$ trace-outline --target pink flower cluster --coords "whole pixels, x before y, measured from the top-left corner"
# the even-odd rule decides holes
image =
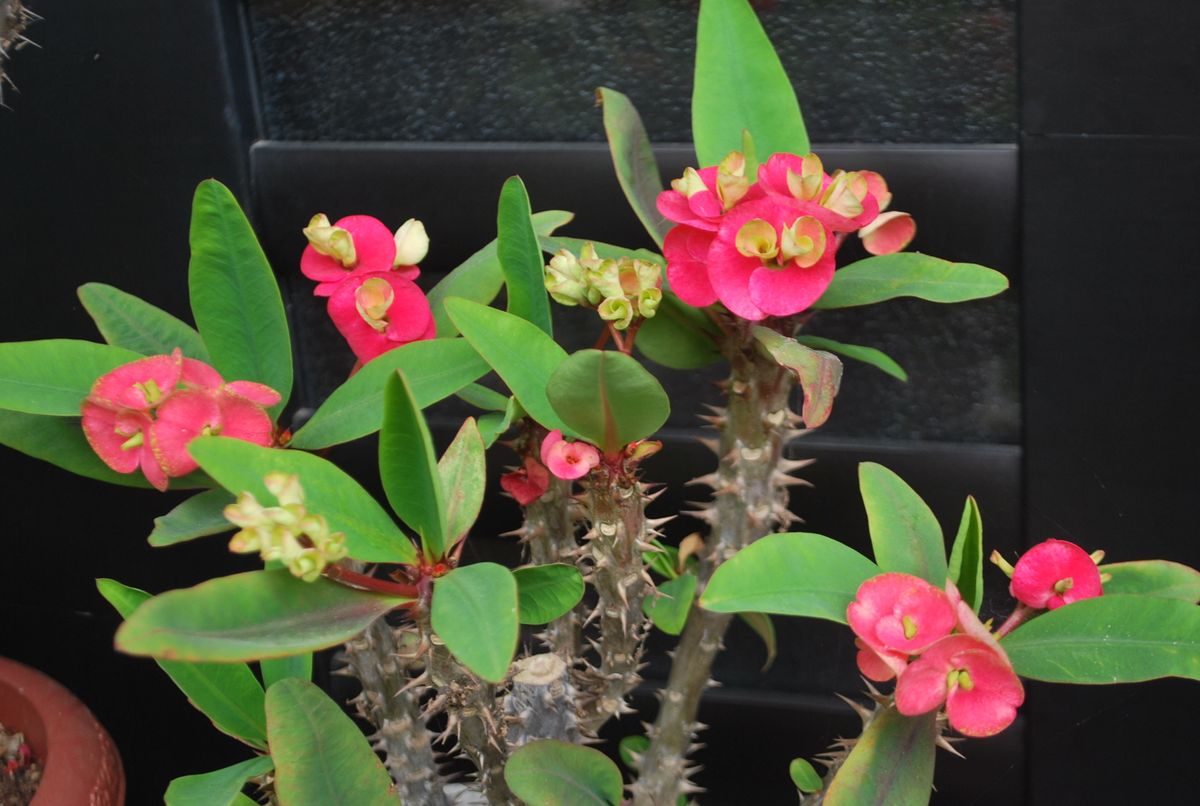
[[[847,610],[847,620],[857,636],[859,669],[868,678],[880,682],[896,677],[895,703],[900,713],[913,717],[945,706],[950,725],[966,736],[981,737],[997,734],[1011,724],[1024,698],[1024,690],[1001,646],[948,581],[945,592],[912,575],[887,572],[864,582]]]
[[[327,312],[361,363],[365,363],[389,350],[410,342],[434,338],[435,324],[427,298],[414,282],[419,274],[418,262],[423,259],[428,247],[428,239],[419,221],[409,220],[394,236],[379,219],[363,215],[346,216],[331,225],[323,215],[315,216],[304,232],[310,241],[301,258],[301,272],[316,283],[315,296],[328,297]]]
[[[696,170],[690,168],[656,199],[659,212],[678,225],[666,235],[663,247],[671,289],[686,303],[701,307],[720,301],[734,314],[749,321],[801,312],[817,301],[833,279],[836,253],[847,233],[857,232],[868,253],[885,255],[905,248],[915,234],[915,223],[908,213],[884,211],[892,199],[882,175],[868,171],[826,173],[817,155],[774,154],[758,169],[757,182],[746,177],[743,155],[734,151],[719,165]]]
[[[178,348],[170,355],[151,356],[120,366],[98,379],[81,407],[83,429],[89,443],[105,464],[119,473],[132,473],[140,468],[148,481],[159,490],[167,490],[169,478],[184,476],[198,467],[185,448],[191,440],[200,435],[222,435],[264,446],[273,445],[274,425],[265,408],[280,402],[280,394],[266,385],[245,381],[226,382],[214,368],[200,361],[184,357]]]

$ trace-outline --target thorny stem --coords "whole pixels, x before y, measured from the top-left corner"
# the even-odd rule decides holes
[[[762,356],[746,327],[737,326],[727,343],[732,372],[727,386],[728,406],[720,422],[721,438],[715,446],[720,460],[717,472],[703,480],[715,488],[717,500],[698,515],[712,524],[701,565],[697,597],[716,568],[748,544],[796,518],[787,511],[787,483],[795,481],[785,475],[786,463],[781,463],[783,448],[792,435],[796,419],[786,406],[794,382],[791,373]],[[692,743],[701,695],[708,684],[712,665],[731,617],[693,607],[673,658],[671,671],[656,720],[648,733],[652,743],[640,760],[640,776],[633,788],[635,806],[669,806],[681,792],[695,790],[687,780],[686,756]]]
[[[522,531],[527,543],[531,562],[535,564],[574,563],[578,547],[575,536],[575,523],[572,515],[571,482],[552,477],[547,492],[537,501],[525,508],[525,524]],[[544,631],[543,639],[547,647],[571,665],[581,650],[581,606],[548,623]]]

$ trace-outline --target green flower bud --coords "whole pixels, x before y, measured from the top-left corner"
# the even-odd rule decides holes
[[[634,314],[633,304],[622,295],[605,299],[598,307],[598,312],[602,319],[612,322],[613,327],[619,330],[625,330],[631,322]]]
[[[558,251],[545,267],[544,281],[547,292],[560,304],[571,306],[586,303],[586,281],[584,268],[570,251],[564,249]]]

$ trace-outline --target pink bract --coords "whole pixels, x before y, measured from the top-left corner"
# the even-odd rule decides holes
[[[550,432],[543,440],[540,453],[542,462],[552,474],[561,479],[570,480],[581,478],[599,463],[600,459],[598,449],[586,442],[566,442],[561,431],[557,429]]]
[[[1042,609],[1053,609],[1084,599],[1097,597],[1103,594],[1100,572],[1090,555],[1074,543],[1051,538],[1033,547],[1022,556],[1015,565],[1010,586],[1010,594],[1027,606]]]
[[[916,654],[949,634],[958,622],[954,605],[944,592],[915,576],[899,573],[885,573],[869,579],[859,587],[855,600],[847,609],[847,621],[862,642],[878,659],[860,656],[859,665],[864,674],[876,680],[883,664],[896,674],[904,669],[908,656]]]
[[[147,414],[129,410],[120,412],[88,400],[83,403],[81,411],[83,429],[90,446],[107,466],[119,473],[133,473],[140,465],[142,449],[149,449],[144,441],[146,431],[152,422]],[[137,434],[143,434],[143,444],[124,448]]]
[[[754,219],[762,219],[774,228],[777,240],[782,240],[782,231],[804,215],[795,204],[777,199],[765,199],[738,205],[726,215],[708,253],[708,278],[719,300],[733,313],[748,320],[760,320],[769,315],[782,316],[798,313],[806,309],[821,296],[833,279],[836,247],[834,237],[828,236],[823,254],[815,264],[806,268],[794,261],[788,261],[780,268],[766,266],[760,258],[744,255],[737,248],[736,239],[742,226]]]
[[[916,225],[911,215],[904,212],[892,211],[882,213],[873,221],[859,231],[859,237],[866,251],[873,255],[891,254],[902,250],[909,245],[916,233]]]
[[[146,411],[174,392],[181,378],[182,370],[182,352],[177,349],[170,355],[154,356],[136,360],[118,367],[100,377],[93,385],[89,400],[117,409],[127,409],[137,411]]]
[[[945,702],[950,725],[963,734],[974,737],[985,737],[999,733],[1011,724],[1024,698],[1023,687],[1008,662],[983,642],[967,635],[954,635],[943,639],[930,647],[900,675],[895,692],[896,705],[899,712],[908,716],[915,716],[935,710]]]
[[[541,498],[549,488],[549,470],[532,457],[525,457],[524,467],[501,476],[500,480],[501,488],[510,495],[522,506],[527,506]]]
[[[334,258],[320,253],[310,243],[302,254],[300,266],[303,275],[319,283],[314,292],[317,296],[331,296],[340,282],[351,276],[372,272],[391,271],[396,252],[393,234],[384,224],[374,217],[363,215],[351,215],[334,222],[333,226],[347,230],[353,240],[356,259],[355,266],[347,268]]]
[[[778,153],[771,156],[758,170],[758,185],[764,190],[768,197],[788,200],[796,205],[800,215],[814,216],[833,232],[850,232],[870,224],[880,212],[880,204],[871,191],[871,186],[878,183],[867,180],[868,194],[862,201],[862,213],[853,217],[847,217],[821,205],[817,200],[803,200],[795,197],[788,185],[787,176],[789,171],[797,175],[801,173],[803,158],[794,154]],[[831,179],[828,175],[823,175],[822,190],[829,186]]]
[[[429,339],[435,337],[435,325],[430,306],[425,296],[415,284],[390,271],[357,275],[353,280],[340,284],[328,301],[327,310],[336,327],[346,340],[357,358],[364,363],[392,349],[414,341]],[[375,279],[381,280],[389,284],[393,297],[382,318],[370,322],[359,309],[358,291],[369,281]]]
[[[186,385],[204,389],[218,389],[224,384],[224,379],[214,368],[199,360],[188,358],[183,358],[181,380]]]
[[[715,231],[725,210],[716,190],[718,167],[712,166],[696,171],[706,188],[689,196],[674,189],[666,190],[660,193],[656,200],[657,209],[666,219],[676,223],[703,230]]]
[[[672,290],[687,304],[698,307],[709,306],[718,300],[708,276],[708,253],[715,236],[714,232],[681,225],[669,231],[664,239],[663,252],[667,262],[667,276]]]
[[[219,433],[222,420],[220,407],[214,395],[206,391],[196,390],[178,392],[156,409],[154,422],[149,429],[149,443],[160,466],[168,477],[179,477],[195,470],[198,466],[186,450],[188,444],[199,435]]]

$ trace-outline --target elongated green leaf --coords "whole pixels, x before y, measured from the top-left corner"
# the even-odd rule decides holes
[[[622,801],[623,782],[620,771],[612,761],[597,749],[551,740],[539,740],[522,746],[514,752],[504,770],[505,780],[512,792],[529,806],[618,806]]]
[[[876,716],[853,749],[826,792],[823,802],[827,806],[923,806],[929,802],[933,779],[937,730],[935,713],[907,718],[890,707]]]
[[[505,678],[516,648],[519,630],[518,615],[518,591],[516,579],[507,568],[493,563],[479,563],[456,569],[436,580],[431,607],[432,628],[456,658],[478,676],[491,682],[500,682]]]
[[[314,450],[346,442],[377,432],[382,424],[384,406],[384,389],[389,378],[399,369],[405,373],[418,406],[425,408],[458,391],[488,372],[488,365],[466,341],[461,339],[438,339],[413,342],[387,352],[374,359],[334,390],[303,427],[296,432],[290,443],[291,447]]]
[[[571,565],[556,563],[519,568],[512,572],[517,582],[519,601],[519,618],[521,623],[533,625],[544,624],[567,613],[581,600],[584,590],[583,580],[577,568]]]
[[[215,367],[227,380],[248,380],[265,384],[281,393],[281,403],[271,409],[276,414],[289,400],[292,384],[292,362],[290,338],[282,300],[274,275],[247,219],[230,190],[216,180],[205,180],[198,185],[193,201],[190,237],[189,289],[194,319]]]
[[[859,465],[860,489],[866,510],[875,560],[883,571],[907,573],[922,578],[939,588],[944,586],[947,576],[947,566],[943,533],[932,512],[922,499],[896,474],[882,465],[866,462]]]
[[[666,421],[670,410],[670,402],[660,383],[633,358],[618,352],[587,349],[573,354],[559,365],[549,379],[546,394],[550,404],[563,422],[582,437],[608,452],[619,450],[627,444],[650,436]]]
[[[635,343],[638,350],[649,359],[664,366],[676,369],[694,369],[708,366],[722,358],[716,346],[716,337],[720,334],[712,322],[703,312],[685,304],[669,291],[664,291],[662,301],[654,317],[645,320],[637,335]]]
[[[460,332],[446,313],[444,302],[448,297],[459,297],[486,305],[495,299],[504,283],[497,250],[497,242],[493,240],[453,270],[434,286],[427,296],[433,311],[438,339],[452,337]],[[544,211],[532,214],[532,222],[538,236],[548,236],[556,229],[570,222],[574,218],[573,213],[562,211]]]
[[[260,749],[266,748],[266,731],[263,688],[245,663],[216,664],[158,660],[158,664],[197,709],[206,715],[219,730]],[[144,591],[130,587],[111,579],[99,579],[96,584],[99,591],[124,619],[129,620],[142,604],[152,597]]]
[[[384,416],[379,441],[379,467],[384,489],[393,511],[420,536],[426,558],[440,558],[446,547],[446,501],[432,441],[426,422],[402,372],[398,371],[389,380],[386,387]]]
[[[263,505],[276,501],[263,482],[269,473],[279,472],[298,476],[305,498],[305,505],[308,511],[325,517],[331,529],[345,533],[345,544],[350,557],[367,562],[413,563],[417,556],[415,548],[382,507],[356,481],[335,465],[315,455],[296,450],[285,450],[262,447],[238,440],[220,437],[200,437],[190,443],[188,449],[193,458],[224,488],[234,494],[249,490]]]
[[[500,196],[497,221],[498,254],[507,290],[507,308],[509,312],[534,324],[547,334],[552,334],[549,298],[544,285],[544,265],[531,218],[531,209],[527,192],[521,178],[514,176],[505,181]]]
[[[437,469],[445,499],[445,546],[451,545],[466,534],[477,518],[483,503],[486,481],[485,445],[473,418],[468,418],[437,464]]]
[[[1163,560],[1145,560],[1103,565],[1099,570],[1112,578],[1103,585],[1105,594],[1128,594],[1145,595],[1182,600],[1195,604],[1200,601],[1200,571],[1181,564]]]
[[[913,297],[937,303],[954,303],[990,297],[1008,289],[1008,278],[994,270],[976,264],[956,263],[918,253],[902,252],[894,254],[870,257],[856,262],[837,271],[831,284],[813,307],[817,309],[845,308],[875,303],[901,297]]]
[[[80,415],[81,405],[97,379],[117,367],[141,358],[140,354],[119,347],[71,339],[0,343],[0,408],[30,414],[75,417]]]
[[[119,474],[103,463],[86,440],[79,418],[27,414],[13,411],[0,410],[0,443],[26,454],[81,476],[127,487],[147,488],[151,486],[140,471],[128,474]],[[184,479],[172,479],[172,486],[179,489],[189,486],[187,482],[196,480],[195,475]]]
[[[313,684],[292,678],[283,680],[270,687],[265,699],[269,736],[275,767],[275,791],[281,806],[394,806],[398,803],[391,778],[359,729],[341,707]]]
[[[800,383],[803,393],[802,417],[807,428],[815,428],[825,423],[831,413],[834,399],[839,391],[842,374],[842,363],[831,353],[811,349],[769,328],[755,326],[752,333],[777,363],[793,371]]]
[[[845,623],[847,608],[863,581],[881,572],[876,565],[852,549],[827,537],[811,533],[783,533],[765,537],[743,549],[717,569],[700,599],[700,606],[716,612],[755,612],[814,617]]]
[[[339,644],[362,630],[376,618],[409,600],[354,589],[322,578],[310,583],[301,581],[283,569],[236,574],[156,596],[140,606],[116,633],[117,648],[132,654],[172,660],[227,662],[283,657]]]
[[[543,251],[550,255],[564,248],[578,256],[585,245],[591,243],[599,257],[603,259],[616,259],[627,257],[649,261],[665,267],[665,259],[660,255],[645,248],[630,248],[587,239],[562,236],[540,236],[539,242]]]
[[[504,410],[500,412],[489,412],[480,417],[478,427],[485,448],[490,448],[498,438],[508,431],[514,421],[524,414],[514,397],[509,397]]]
[[[643,559],[649,569],[668,579],[674,579],[679,576],[678,565],[679,549],[675,547],[666,545],[654,538],[651,543],[660,550],[643,552]]]
[[[955,584],[964,600],[978,613],[983,599],[983,567],[982,524],[980,512],[974,497],[968,496],[948,564],[948,576]]]
[[[701,166],[716,165],[728,152],[742,148],[744,130],[749,130],[759,155],[787,152],[804,156],[811,149],[795,93],[775,51],[747,0],[702,0],[698,25],[694,87],[692,99],[692,126],[697,156]]]
[[[1025,677],[1050,682],[1101,684],[1138,682],[1163,677],[1178,677],[1200,680],[1200,609],[1188,601],[1139,595],[1105,595],[1101,597],[1079,601],[1041,615],[1015,630],[1002,641],[1016,672]]]
[[[89,283],[80,287],[77,292],[80,300],[108,344],[124,348],[143,355],[169,354],[176,348],[180,348],[185,356],[209,363],[208,351],[196,330],[178,318],[133,295],[103,283]]]
[[[742,612],[737,615],[763,640],[766,651],[766,658],[761,669],[765,673],[773,664],[777,656],[777,637],[774,624],[769,615],[764,613]]]
[[[694,574],[686,573],[658,585],[658,596],[647,596],[643,601],[643,611],[657,628],[670,635],[677,635],[681,633],[688,616],[695,593],[697,578]]]
[[[881,351],[872,347],[840,343],[834,340],[813,336],[802,335],[797,337],[797,342],[814,349],[834,353],[866,363],[901,381],[908,381],[908,376],[904,369],[891,358]]]
[[[287,678],[295,678],[307,681],[312,680],[313,658],[311,653],[303,653],[280,658],[263,659],[260,663],[264,684],[267,687],[280,680]]]
[[[485,411],[501,412],[505,411],[511,398],[480,384],[472,383],[459,390],[456,394],[462,400]]]
[[[603,109],[603,122],[617,178],[629,204],[649,234],[661,248],[665,235],[671,226],[657,210],[656,197],[664,188],[649,139],[639,114],[628,97],[612,89],[601,87],[596,92]]]
[[[540,424],[550,429],[566,427],[547,399],[546,387],[551,375],[567,357],[566,352],[539,328],[514,315],[462,299],[447,299],[446,310],[469,343],[499,375],[525,410]]]
[[[171,781],[165,794],[165,806],[229,806],[236,803],[236,799],[249,779],[270,772],[275,766],[270,756],[259,756],[228,767],[207,773],[184,776]]]
[[[789,765],[789,774],[796,788],[803,792],[817,792],[824,786],[822,779],[810,762],[802,758],[794,758]]]
[[[154,518],[155,527],[148,539],[149,544],[156,547],[163,547],[205,536],[219,534],[237,528],[224,517],[224,508],[235,501],[235,497],[224,489],[215,489],[199,493],[186,500],[164,515]]]

